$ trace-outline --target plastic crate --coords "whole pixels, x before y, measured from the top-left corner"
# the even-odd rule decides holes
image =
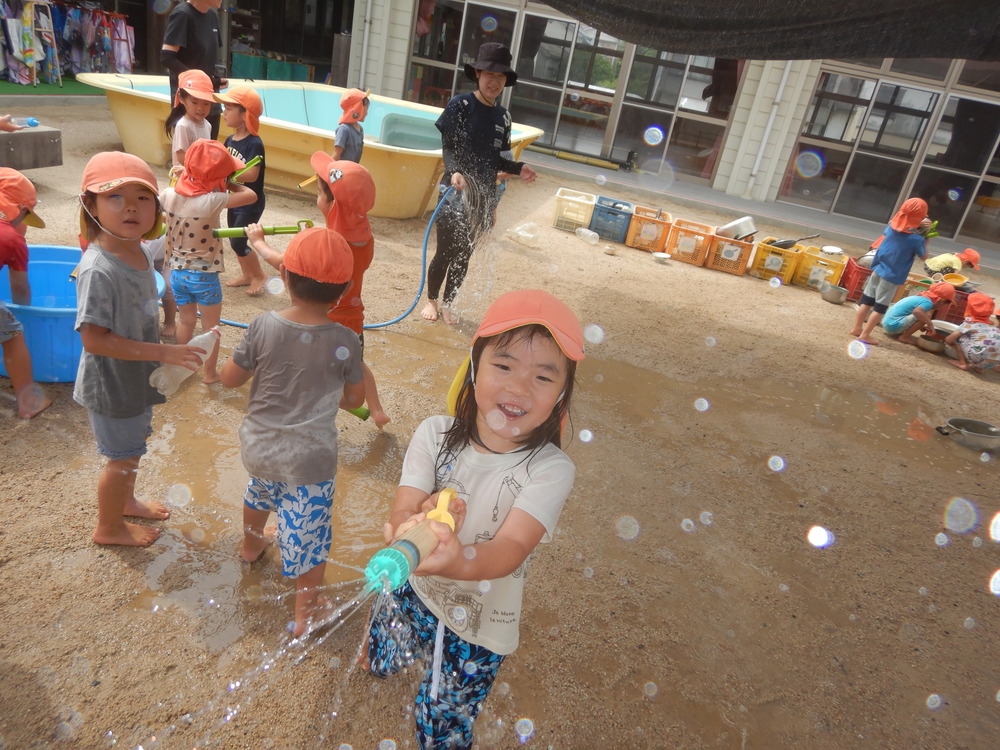
[[[603,196],[598,196],[593,211],[590,229],[598,234],[601,239],[623,244],[627,236],[633,213],[633,204],[623,201]]]
[[[783,283],[791,283],[798,265],[803,249],[801,245],[796,245],[789,249],[778,248],[771,244],[778,239],[770,237],[759,242],[753,261],[749,269],[750,275],[763,279],[779,278]]]
[[[660,252],[664,249],[672,222],[671,215],[660,209],[648,208],[636,205],[634,208],[625,243],[628,246],[652,252]]]
[[[715,231],[715,227],[681,219],[677,219],[673,223],[668,234],[665,250],[675,260],[700,266],[704,265]]]
[[[737,275],[744,275],[753,253],[754,243],[716,236],[712,239],[706,259],[705,267]]]
[[[559,188],[556,195],[556,202],[553,223],[553,227],[574,233],[577,228],[589,228],[591,222],[596,199],[594,194],[585,193],[565,188]]]
[[[847,289],[847,300],[857,302],[860,298],[866,282],[872,271],[857,264],[856,258],[850,257],[844,270],[839,285]]]
[[[791,283],[819,291],[824,284],[838,285],[848,260],[845,255],[825,254],[817,247],[807,247],[801,255]]]
[[[956,290],[954,302],[950,305],[945,306],[937,317],[942,320],[960,325],[964,322],[965,314],[965,310],[969,293],[963,292]]]

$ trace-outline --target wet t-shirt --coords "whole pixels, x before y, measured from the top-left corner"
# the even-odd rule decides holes
[[[223,244],[221,239],[212,237],[212,230],[220,227],[220,216],[228,201],[228,192],[216,192],[190,197],[180,195],[172,188],[166,188],[160,196],[166,218],[166,249],[169,267],[173,269],[218,273],[224,270],[222,255]]]
[[[488,107],[479,101],[473,93],[456,96],[450,101],[436,122],[436,126],[441,133],[445,170],[442,182],[449,185],[453,173],[458,172],[482,191],[493,192],[498,172],[502,171],[512,174],[520,174],[521,164],[502,157],[501,153],[511,149],[511,118],[509,112],[501,106]]]

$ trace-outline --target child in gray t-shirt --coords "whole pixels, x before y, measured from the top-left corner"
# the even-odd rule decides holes
[[[244,497],[244,540],[240,556],[251,563],[260,557],[273,534],[264,528],[271,511],[277,515],[277,534],[284,576],[296,578],[295,637],[306,634],[315,622],[321,605],[318,595],[332,541],[331,514],[338,456],[336,417],[338,408],[356,408],[364,402],[361,342],[351,330],[328,319],[326,312],[349,288],[354,263],[350,246],[336,231],[317,227],[297,234],[283,256],[282,275],[293,304],[285,310],[264,313],[252,321],[244,337],[222,369],[221,382],[225,387],[238,387],[253,378],[246,415],[240,427],[241,456],[250,478]]]

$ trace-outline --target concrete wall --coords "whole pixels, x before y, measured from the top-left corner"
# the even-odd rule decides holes
[[[821,65],[821,60],[805,61],[746,61],[741,86],[736,99],[732,121],[712,187],[727,193],[758,201],[772,201],[776,198],[787,165],[806,116]],[[787,76],[769,129],[768,124],[787,66]],[[759,155],[761,159],[755,173],[754,167]]]
[[[369,9],[367,0],[356,0],[349,79],[349,85],[371,89],[373,93],[402,99],[406,86],[406,79],[408,74],[412,27],[415,4],[414,0],[371,0],[370,10],[371,14],[367,27],[369,36],[367,54],[362,61],[367,13]],[[364,67],[364,80],[360,79]]]

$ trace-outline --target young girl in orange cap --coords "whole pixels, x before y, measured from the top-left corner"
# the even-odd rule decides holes
[[[897,290],[905,281],[915,258],[925,259],[927,255],[926,239],[917,231],[931,223],[927,216],[928,207],[924,199],[912,198],[904,202],[883,232],[883,238],[871,263],[871,272],[860,298],[854,326],[849,334],[866,344],[877,345],[870,334],[882,319],[892,302]]]
[[[562,428],[570,407],[577,363],[584,358],[582,329],[577,318],[565,304],[542,290],[505,293],[490,307],[472,341],[471,352],[455,380],[452,416],[431,416],[418,427],[407,450],[391,516],[383,531],[389,543],[424,519],[446,487],[458,494],[448,508],[456,523],[454,532],[446,523],[430,522],[439,544],[420,563],[407,582],[375,606],[368,647],[369,669],[374,676],[387,677],[422,657],[425,671],[415,702],[417,737],[420,748],[472,748],[474,722],[505,658],[517,648],[526,562],[539,543],[550,541],[574,481],[575,466],[560,448]]]
[[[171,177],[175,177],[180,168],[184,166],[186,152],[195,141],[201,139],[211,139],[211,128],[207,118],[215,101],[211,78],[200,70],[192,69],[185,72],[179,76],[177,93],[174,99],[174,107],[165,124],[166,135],[172,139],[171,150],[171,158],[172,162]]]
[[[959,369],[980,372],[1000,365],[1000,329],[990,321],[997,303],[986,294],[976,292],[969,295],[966,302],[965,319],[958,329],[945,339],[946,344],[952,345],[958,359],[948,361]]]

